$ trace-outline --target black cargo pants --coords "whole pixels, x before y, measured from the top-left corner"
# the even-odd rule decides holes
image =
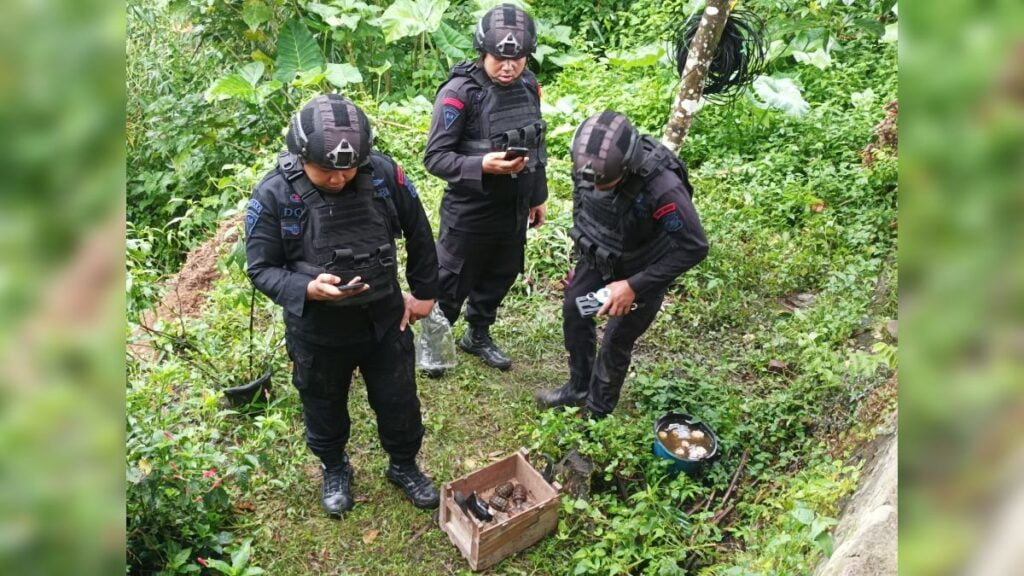
[[[498,308],[523,268],[525,245],[525,238],[499,236],[466,232],[446,228],[441,231],[437,246],[441,295],[438,299],[439,306],[450,323],[454,325],[460,314],[464,302],[468,299],[465,315],[467,323],[473,326],[491,326],[495,321]]]
[[[635,342],[649,327],[659,311],[664,298],[664,292],[639,299],[641,307],[621,317],[610,317],[607,321],[600,350],[597,350],[595,321],[593,317],[585,318],[580,315],[575,303],[576,298],[597,290],[609,283],[603,280],[601,273],[582,260],[576,267],[572,283],[566,288],[563,306],[563,331],[566,349],[569,353],[570,383],[575,391],[588,391],[586,408],[594,413],[609,414],[616,408],[630,363]]]
[[[395,463],[408,463],[414,460],[420,448],[424,431],[415,380],[413,339],[411,330],[400,332],[396,324],[382,339],[338,347],[319,346],[292,338],[287,341],[288,351],[293,363],[293,384],[299,391],[303,407],[307,446],[328,467],[340,464],[349,438],[351,426],[347,403],[353,373],[358,367],[366,384],[369,403],[376,415],[378,434],[383,448]]]

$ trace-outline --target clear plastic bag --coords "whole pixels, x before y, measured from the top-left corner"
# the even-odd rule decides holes
[[[431,313],[415,324],[416,332],[415,344],[416,362],[418,368],[424,370],[435,370],[452,368],[456,366],[456,352],[454,338],[450,325],[437,304],[435,303]]]

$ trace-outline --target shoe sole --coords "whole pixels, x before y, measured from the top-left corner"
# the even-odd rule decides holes
[[[427,510],[438,509],[440,497],[437,502],[426,506],[422,506],[416,503],[406,492],[403,485],[399,482],[386,475],[387,479],[394,485],[400,489],[413,506],[419,509]]]

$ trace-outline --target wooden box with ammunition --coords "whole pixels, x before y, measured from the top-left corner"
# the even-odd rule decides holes
[[[439,517],[440,526],[467,560],[473,570],[483,570],[532,545],[557,528],[560,503],[559,483],[549,483],[527,459],[525,450],[521,449],[510,456],[444,485],[442,490]]]

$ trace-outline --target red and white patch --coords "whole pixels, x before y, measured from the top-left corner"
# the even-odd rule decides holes
[[[451,106],[459,110],[463,110],[465,105],[462,101],[452,97],[445,97],[441,103],[446,106]]]
[[[660,207],[653,213],[653,217],[655,220],[659,220],[669,214],[677,211],[677,207],[675,203],[669,203]]]
[[[398,185],[405,185],[406,179],[404,172],[400,165],[396,164],[396,177]]]

